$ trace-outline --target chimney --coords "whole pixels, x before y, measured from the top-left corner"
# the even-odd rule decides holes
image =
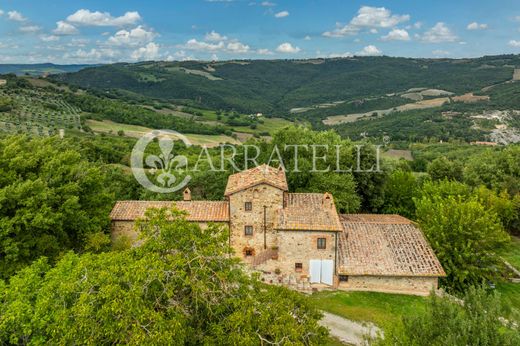
[[[183,197],[184,201],[191,201],[191,192],[189,188],[186,188],[183,193]]]
[[[333,206],[333,199],[331,194],[327,192],[326,192],[323,197],[323,206],[327,208],[332,208]]]

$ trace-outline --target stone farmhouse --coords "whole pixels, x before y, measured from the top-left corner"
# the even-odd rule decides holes
[[[331,193],[290,193],[284,171],[264,165],[255,168],[231,175],[228,180],[223,201],[193,201],[189,189],[184,190],[184,201],[118,201],[111,212],[113,240],[123,236],[135,239],[138,233],[133,224],[138,218],[142,218],[148,208],[175,207],[188,213],[187,220],[199,223],[204,229],[209,222],[225,224],[230,229],[229,242],[236,255],[240,257],[254,270],[261,272],[263,280],[273,283],[281,283],[301,289],[307,289],[328,287],[349,290],[362,290],[427,295],[432,288],[437,288],[438,278],[446,274],[422,233],[412,221],[397,215],[349,214],[338,215]]]

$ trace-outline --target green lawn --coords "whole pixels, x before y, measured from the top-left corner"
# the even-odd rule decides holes
[[[382,327],[400,320],[402,316],[407,315],[424,312],[427,304],[427,298],[415,296],[406,295],[366,292],[324,291],[312,295],[311,298],[319,309],[344,317],[351,320],[363,322],[372,322]]]
[[[250,133],[255,134],[253,133],[267,132],[271,134],[276,131],[292,124],[293,123],[289,121],[281,118],[262,118],[265,124],[258,123],[256,129],[252,129],[249,127],[245,126],[233,127],[235,131],[239,132]]]
[[[510,244],[501,252],[501,256],[507,261],[514,266],[519,270],[520,270],[520,238],[516,237],[512,237],[512,240]]]
[[[511,317],[514,313],[518,319],[519,316],[516,314],[520,314],[520,284],[518,284],[507,282],[503,282],[505,283],[500,283],[496,285],[496,290],[500,293],[502,304],[508,316],[506,317]]]

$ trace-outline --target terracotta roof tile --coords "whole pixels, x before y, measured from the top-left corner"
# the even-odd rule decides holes
[[[352,215],[340,215],[345,230],[339,235],[339,273],[347,275],[409,276],[446,276],[444,271],[433,251],[421,231],[409,220],[397,215],[381,215],[356,214]]]
[[[263,165],[244,171],[229,176],[225,192],[225,196],[228,196],[232,194],[262,183],[269,184],[287,192],[288,188],[285,172],[264,164]]]
[[[144,216],[146,210],[150,208],[170,208],[175,205],[177,209],[188,212],[187,220],[199,222],[229,222],[229,207],[227,201],[118,201],[115,205],[110,215],[111,220],[116,221],[132,221]]]
[[[320,193],[286,193],[284,196],[284,206],[278,211],[277,222],[274,229],[283,230],[309,230],[332,231],[344,231],[338,215],[331,195]]]

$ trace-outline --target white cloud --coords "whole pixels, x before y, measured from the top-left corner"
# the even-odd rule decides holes
[[[398,24],[410,20],[410,15],[398,15],[394,14],[389,10],[383,7],[377,7],[363,6],[358,10],[358,14],[346,25],[341,25],[340,23],[336,23],[336,28],[332,31],[323,32],[323,36],[330,37],[340,37],[357,34],[362,28],[372,29],[385,28],[393,28]]]
[[[0,9],[0,16],[3,16],[4,12],[4,11]]]
[[[227,44],[227,49],[229,52],[236,53],[247,53],[250,49],[250,47],[249,46],[238,41],[234,41]]]
[[[214,42],[223,41],[227,40],[227,37],[220,34],[214,31],[210,31],[212,32],[206,34],[205,36],[205,40],[207,41]]]
[[[56,22],[57,27],[53,30],[53,33],[57,35],[73,35],[78,33],[78,31],[76,27],[66,22],[62,21],[57,21],[59,22]]]
[[[394,29],[391,31],[386,35],[380,38],[383,40],[386,41],[409,41],[410,39],[409,33],[406,30],[402,29]]]
[[[241,53],[239,54],[247,53],[251,51],[251,49],[249,45],[243,43],[236,39],[231,39],[216,32],[213,31],[205,36],[205,41],[200,41],[194,38],[187,41],[185,44],[176,46],[182,49],[207,52],[210,53],[222,52],[235,53]]]
[[[515,47],[520,47],[520,41],[514,40],[510,40],[509,43],[510,46]]]
[[[8,19],[11,20],[21,22],[28,20],[19,12],[17,11],[10,11],[6,14],[8,14]]]
[[[67,22],[78,25],[91,26],[117,26],[115,27],[130,25],[134,24],[141,20],[141,15],[137,12],[126,12],[123,16],[117,17],[113,17],[110,13],[106,12],[101,12],[97,11],[93,12],[87,9],[81,9],[73,14],[67,17]]]
[[[414,22],[413,27],[416,29],[421,29],[421,28],[423,24],[423,23],[419,21],[415,23]]]
[[[151,42],[147,44],[147,45],[136,50],[131,54],[132,59],[137,60],[154,60],[158,58],[159,56],[159,45],[153,42]]]
[[[327,56],[327,57],[332,58],[343,58],[352,57],[353,55],[353,54],[349,52],[346,52],[342,53],[332,53]]]
[[[328,37],[342,37],[351,35],[355,35],[359,32],[359,28],[349,24],[345,25],[339,24],[341,23],[336,23],[336,28],[332,31],[327,31],[322,34],[323,36]]]
[[[443,50],[436,50],[432,51],[432,53],[434,56],[440,57],[450,55],[450,52]]]
[[[283,18],[289,16],[289,12],[287,11],[283,11],[276,13],[274,16],[277,18]]]
[[[471,23],[467,25],[467,30],[484,30],[488,28],[488,25],[486,24],[474,22]]]
[[[446,24],[442,22],[438,22],[436,25],[424,33],[421,38],[424,42],[432,43],[453,42],[457,40],[457,36],[453,33],[451,31],[446,25]]]
[[[53,35],[40,35],[39,38],[44,42],[52,42],[57,41],[59,40],[59,36]]]
[[[84,50],[80,49],[75,52],[65,54],[64,58],[69,59],[85,61],[90,62],[98,62],[103,59],[112,59],[117,56],[117,52],[111,49],[97,49],[93,48],[90,50]]]
[[[186,42],[186,44],[182,45],[182,48],[191,50],[202,51],[208,51],[212,52],[224,49],[225,47],[224,42],[220,42],[215,44],[196,40],[197,39],[191,39]]]
[[[358,10],[358,15],[351,20],[350,24],[358,27],[383,28],[390,28],[402,22],[408,21],[411,17],[408,15],[392,15],[391,11],[383,7],[377,8],[378,7],[363,6]]]
[[[361,56],[374,56],[381,55],[382,53],[376,46],[372,45],[367,45],[369,46],[365,46],[361,51],[356,52],[356,55]]]
[[[24,25],[26,26],[21,26],[19,30],[22,32],[27,33],[33,33],[38,32],[41,28],[39,26],[33,25]]]
[[[277,53],[278,52],[283,53],[297,53],[301,51],[302,50],[298,47],[294,46],[293,47],[291,43],[286,42],[281,44],[276,48]]]
[[[129,31],[124,29],[116,32],[114,36],[109,37],[107,43],[115,45],[122,45],[135,46],[144,44],[149,42],[153,40],[157,35],[152,31],[148,31],[140,25],[137,27]]]
[[[267,7],[271,7],[276,6],[276,4],[272,2],[268,1],[264,1],[259,4],[262,6]]]
[[[258,49],[257,52],[258,54],[263,55],[271,55],[274,53],[268,49]]]
[[[307,34],[304,38],[304,40],[311,40],[311,37],[308,35]]]

